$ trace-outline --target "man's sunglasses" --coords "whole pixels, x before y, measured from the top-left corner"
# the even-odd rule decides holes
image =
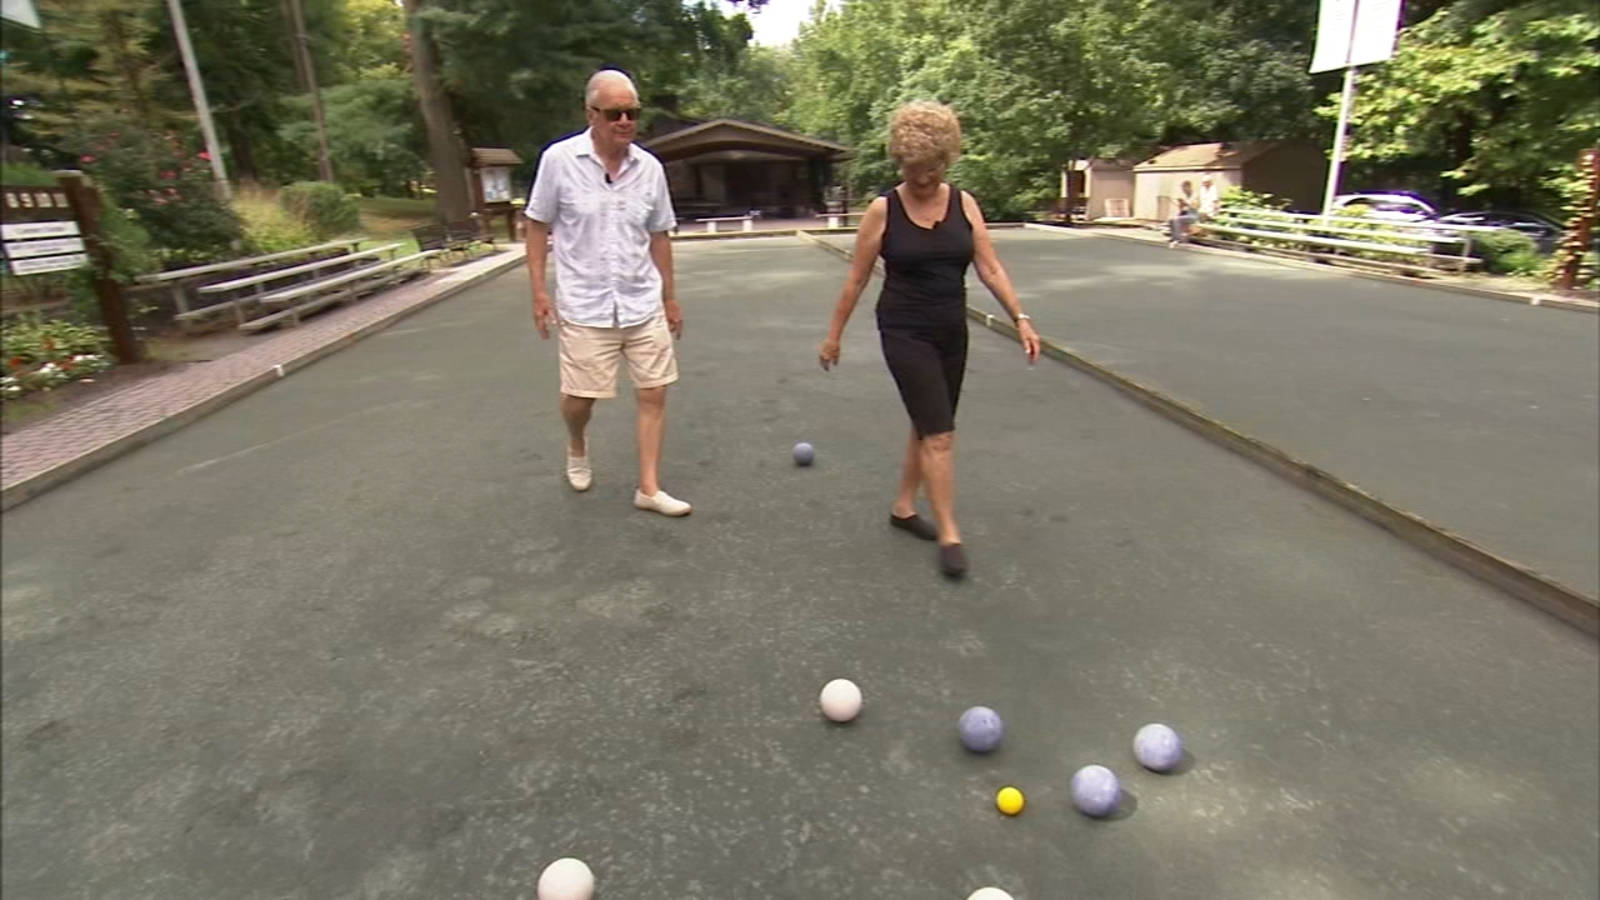
[[[608,122],[615,122],[625,117],[632,121],[638,122],[641,111],[640,107],[604,109],[590,106],[590,109],[603,115]]]

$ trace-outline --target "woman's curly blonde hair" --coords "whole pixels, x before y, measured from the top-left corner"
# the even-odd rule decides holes
[[[953,110],[947,105],[929,101],[919,101],[904,105],[895,111],[890,122],[888,148],[890,158],[898,165],[939,165],[945,167],[952,165],[960,155],[961,139],[960,123]]]

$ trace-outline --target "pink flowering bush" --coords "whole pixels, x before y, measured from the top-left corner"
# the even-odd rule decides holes
[[[165,268],[176,268],[229,257],[242,244],[243,232],[239,217],[216,194],[208,161],[185,137],[172,133],[162,134],[128,121],[98,120],[86,126],[71,138],[81,166],[100,186],[105,202],[125,210],[148,235]]]

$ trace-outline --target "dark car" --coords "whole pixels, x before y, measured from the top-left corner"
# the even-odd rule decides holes
[[[1565,229],[1558,223],[1540,214],[1518,211],[1489,210],[1454,213],[1439,217],[1436,222],[1447,225],[1464,225],[1507,228],[1524,233],[1534,240],[1540,253],[1545,254],[1553,252],[1559,243]]]

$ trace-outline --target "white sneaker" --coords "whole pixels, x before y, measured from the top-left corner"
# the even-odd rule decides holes
[[[574,490],[580,492],[587,491],[592,485],[592,470],[587,456],[575,457],[568,455],[566,463],[566,473],[569,483]]]
[[[653,495],[648,496],[636,489],[634,500],[634,506],[639,509],[653,511],[669,517],[679,517],[687,515],[691,512],[692,508],[691,504],[672,497],[663,490],[659,490]]]

